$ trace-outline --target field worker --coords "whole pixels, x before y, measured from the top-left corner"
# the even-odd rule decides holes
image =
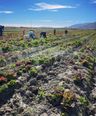
[[[55,28],[53,32],[54,34],[55,36],[56,34],[56,30]]]
[[[0,25],[0,36],[4,35],[3,34],[4,28],[5,27]]]
[[[46,33],[47,32],[41,32],[40,34],[40,38],[47,38]]]
[[[23,37],[25,34],[25,30],[23,30]]]
[[[67,35],[68,34],[68,30],[65,30],[65,34]]]
[[[32,31],[34,30],[30,30],[29,33],[29,38],[31,38],[35,39],[36,37],[34,32]]]

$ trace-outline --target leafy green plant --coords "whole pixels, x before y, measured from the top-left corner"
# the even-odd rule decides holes
[[[27,72],[26,68],[24,68],[22,69],[23,73],[26,73]]]
[[[33,65],[37,65],[38,63],[38,59],[36,58],[32,58],[31,61]]]
[[[12,87],[12,86],[16,85],[16,80],[11,80],[11,81],[7,83],[8,87]]]
[[[43,45],[45,43],[45,39],[40,39],[40,45]]]
[[[42,89],[41,88],[38,92],[38,95],[39,99],[43,99],[44,98],[46,94],[44,90]]]
[[[64,112],[63,113],[62,112],[60,116],[68,116],[68,114]]]
[[[84,59],[82,62],[82,65],[87,68],[92,69],[93,67],[93,63],[88,61],[89,60]]]
[[[78,100],[79,100],[80,104],[83,105],[87,106],[88,105],[88,101],[85,97],[81,96],[80,96]]]
[[[74,43],[76,47],[78,47],[82,45],[82,42],[80,41],[75,41],[75,43]]]
[[[45,91],[44,90],[40,90],[38,93],[40,99],[41,98],[45,97]]]
[[[29,72],[31,76],[36,76],[38,72],[38,70],[34,67],[32,67]]]
[[[87,61],[94,63],[95,61],[94,57],[87,55],[86,58]]]
[[[6,61],[4,57],[3,56],[1,57],[0,55],[0,65],[1,67],[5,65],[6,65]]]
[[[16,80],[11,80],[11,81],[7,83],[2,85],[1,87],[0,85],[0,93],[4,92],[4,91],[10,87],[14,86],[15,84],[16,86]]]
[[[55,61],[55,57],[53,57],[49,59],[50,64],[52,65]]]
[[[73,76],[73,81],[78,84],[81,83],[84,78],[82,77],[81,73],[77,73],[79,74]]]
[[[32,47],[32,42],[28,42],[28,47]]]
[[[80,52],[84,52],[84,48],[82,48],[81,47]]]
[[[52,93],[50,94],[49,95],[48,93],[47,98],[51,104],[57,106],[55,105],[60,105],[62,99],[62,95],[58,93]]]
[[[14,64],[11,65],[11,68],[15,68],[16,66],[15,62]]]
[[[22,70],[18,70],[17,73],[18,76],[21,76],[22,74]]]
[[[62,96],[65,89],[63,86],[58,86],[54,88],[55,93],[56,93]]]
[[[3,84],[5,85],[0,86],[0,93],[4,92],[8,87],[7,84]]]
[[[2,47],[2,51],[5,53],[11,51],[10,45],[9,45]]]
[[[59,94],[52,94],[48,95],[50,96],[52,100],[56,101],[61,95]]]
[[[39,41],[37,40],[35,40],[32,42],[34,47],[35,47],[39,46]]]
[[[0,76],[5,76],[6,75],[5,71],[1,70],[0,71]]]
[[[39,64],[47,64],[49,60],[49,58],[47,56],[43,55],[39,57]]]

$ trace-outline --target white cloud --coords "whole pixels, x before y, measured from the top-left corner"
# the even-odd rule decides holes
[[[96,0],[92,0],[91,3],[96,4]]]
[[[96,1],[94,1],[92,2],[96,4]]]
[[[45,10],[49,10],[55,12],[59,10],[60,9],[65,9],[76,8],[76,6],[66,5],[54,4],[50,4],[42,2],[41,3],[37,3],[35,4],[36,8],[30,8],[27,10],[40,11]]]
[[[10,11],[6,10],[7,11],[0,11],[0,13],[5,14],[12,14],[13,12],[14,11]]]

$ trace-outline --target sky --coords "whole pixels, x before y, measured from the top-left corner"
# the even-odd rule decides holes
[[[91,22],[96,22],[96,0],[0,0],[0,25],[11,26],[20,26],[37,27],[66,27],[75,24]]]

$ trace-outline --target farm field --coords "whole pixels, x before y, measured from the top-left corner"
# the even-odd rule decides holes
[[[0,116],[95,116],[96,114],[96,30],[74,30],[68,29],[68,34],[64,34],[64,29],[56,29],[56,35],[53,35],[53,29],[44,29],[47,33],[47,38],[39,38],[39,34],[43,29],[34,29],[38,38],[31,40],[24,39],[22,34],[22,30],[16,30],[8,32],[6,28],[4,35],[0,40]],[[28,30],[26,28],[26,33]]]

